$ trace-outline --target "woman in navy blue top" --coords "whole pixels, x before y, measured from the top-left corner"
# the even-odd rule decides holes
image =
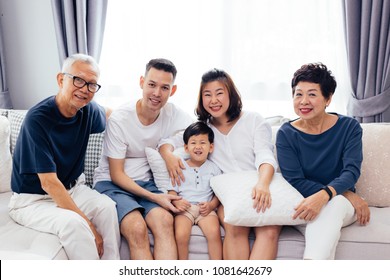
[[[296,208],[294,218],[304,219],[308,222],[305,228],[306,245],[303,259],[334,259],[341,228],[350,224],[357,220],[360,224],[364,225],[369,222],[370,212],[367,203],[355,193],[355,185],[360,175],[362,159],[362,128],[356,120],[349,117],[333,113],[327,113],[325,108],[329,106],[336,87],[336,81],[325,65],[319,63],[304,65],[296,71],[292,80],[292,89],[294,109],[299,118],[285,124],[279,129],[276,142],[278,159],[281,171],[285,179],[297,189],[304,197],[302,201]]]

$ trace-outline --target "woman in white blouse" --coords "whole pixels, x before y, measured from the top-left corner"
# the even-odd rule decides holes
[[[273,145],[271,141],[271,127],[259,113],[242,111],[242,104],[240,95],[230,76],[224,70],[213,69],[203,74],[201,83],[196,111],[199,120],[208,123],[215,133],[215,144],[214,151],[209,158],[220,167],[224,173],[245,170],[259,170],[258,182],[253,187],[252,196],[254,208],[259,212],[265,212],[271,205],[271,198],[269,186],[277,165],[273,152]],[[276,259],[278,240],[281,226],[266,226],[253,228],[256,238],[251,250],[248,238],[251,228],[231,225],[224,222],[224,209],[222,204],[218,210],[218,214],[225,231],[223,250],[224,259]]]

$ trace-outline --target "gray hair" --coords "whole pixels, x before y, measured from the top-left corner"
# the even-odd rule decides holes
[[[70,56],[64,60],[62,68],[62,73],[65,73],[69,72],[74,63],[79,62],[88,64],[92,66],[95,70],[97,75],[100,76],[100,69],[98,64],[95,59],[91,56],[84,54],[78,53]]]

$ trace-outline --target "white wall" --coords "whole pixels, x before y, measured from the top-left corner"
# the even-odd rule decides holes
[[[57,93],[56,75],[60,70],[60,65],[58,55],[54,24],[50,0],[0,0],[0,17],[3,33],[5,52],[5,64],[8,86],[14,109],[27,109],[29,108],[44,98]]]

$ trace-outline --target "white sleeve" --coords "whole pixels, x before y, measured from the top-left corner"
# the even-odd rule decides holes
[[[254,138],[254,143],[255,163],[257,170],[261,164],[266,163],[271,164],[274,168],[275,172],[277,169],[277,162],[274,156],[273,150],[274,146],[272,142],[272,130],[270,124],[266,122],[264,118],[259,115],[256,119],[255,133]]]
[[[184,131],[190,124],[194,122],[194,119],[190,117],[190,115],[175,106],[172,107],[173,111],[170,126],[171,126],[173,133],[169,136],[160,140],[158,144],[158,148],[165,144],[170,144],[172,145],[174,149],[178,147],[182,147],[184,144],[183,139],[183,135]]]
[[[127,145],[124,139],[124,134],[120,124],[113,118],[109,118],[108,120],[104,137],[103,154],[108,157],[116,159],[123,159],[126,157]]]

